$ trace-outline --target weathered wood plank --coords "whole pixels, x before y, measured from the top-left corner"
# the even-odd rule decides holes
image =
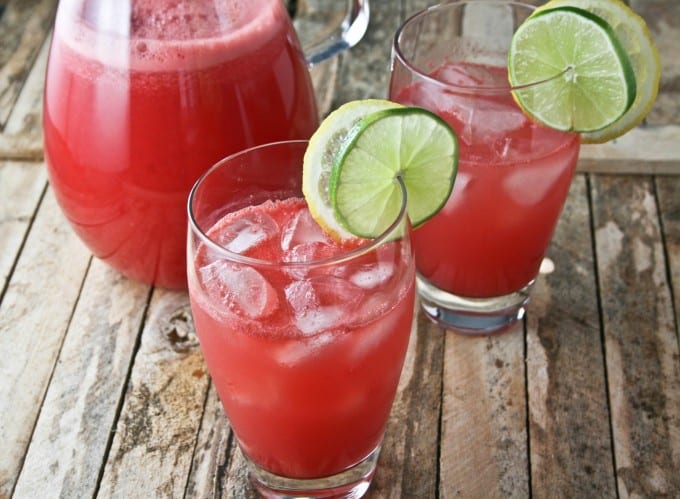
[[[34,160],[42,158],[43,152],[41,113],[45,73],[49,50],[49,40],[45,40],[41,50],[35,62],[12,110],[4,130],[0,135],[0,158]]]
[[[93,259],[56,366],[13,497],[91,497],[96,489],[99,472],[108,444],[116,412],[119,405],[149,295],[149,287],[130,281],[98,259]]]
[[[442,422],[440,476],[440,497],[529,497],[529,485],[527,450],[525,371],[523,322],[519,322],[502,334],[486,337],[470,337],[450,332],[446,335]]]
[[[43,167],[24,162],[16,162],[0,161],[0,298],[19,253],[41,197],[46,187],[46,176]]]
[[[651,179],[599,176],[594,179],[592,189],[597,257],[603,319],[618,491],[621,497],[680,496],[680,355],[667,274],[667,265],[662,245],[657,208]]]
[[[31,67],[34,60],[41,48],[53,21],[57,0],[13,0],[8,3],[0,19],[0,130],[4,127]]]
[[[579,156],[578,171],[583,172],[614,174],[653,174],[680,175],[680,125],[666,125],[651,127],[639,126],[616,140],[602,144],[583,145]]]
[[[228,490],[224,488],[225,476],[230,449],[230,445],[235,445],[228,420],[213,384],[211,383],[206,402],[197,439],[196,448],[192,461],[192,466],[186,492],[187,497],[205,498],[214,497],[231,497]],[[246,485],[242,483],[239,488]]]
[[[156,289],[153,294],[141,340],[141,346],[135,357],[121,413],[117,425],[98,494],[104,497],[116,496],[127,497],[182,497],[186,487],[209,382],[209,376],[193,328],[187,294]]]
[[[398,389],[389,419],[377,469],[372,485],[367,494],[367,498],[410,497],[435,497],[437,493],[438,475],[438,455],[434,450],[438,447],[444,352],[444,331],[429,321],[416,303],[413,326],[408,350]]]
[[[90,260],[90,254],[68,226],[49,189],[42,202],[0,306],[0,380],[0,439],[4,448],[0,455],[0,498],[9,495],[15,484],[48,385]]]
[[[680,229],[680,177],[658,177],[655,181],[663,231],[663,240],[668,260],[669,273],[675,312],[676,324],[676,330],[680,341]]]
[[[527,388],[529,403],[529,422],[532,493],[535,497],[614,497],[616,493],[612,455],[603,352],[600,329],[594,259],[590,231],[590,214],[586,181],[584,175],[576,175],[547,255],[554,264],[554,271],[538,278],[527,313]]]

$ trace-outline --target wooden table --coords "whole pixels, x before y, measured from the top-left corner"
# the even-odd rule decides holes
[[[485,338],[466,338],[438,328],[419,314],[370,497],[680,497],[680,365],[678,325],[680,310],[680,63],[676,55],[680,42],[680,3],[675,0],[630,0],[636,10],[647,18],[664,62],[661,94],[646,123],[615,143],[585,148],[549,254],[555,270],[539,277],[525,320],[503,335]],[[253,497],[242,460],[210,381],[193,329],[186,293],[155,289],[127,280],[91,256],[66,223],[49,188],[42,159],[40,99],[55,0],[0,0],[0,448],[0,497]],[[321,114],[351,99],[386,96],[391,36],[401,21],[427,2],[423,0],[373,0],[371,24],[365,39],[350,52],[313,68]],[[297,20],[302,39],[310,37],[313,4],[297,0]]]

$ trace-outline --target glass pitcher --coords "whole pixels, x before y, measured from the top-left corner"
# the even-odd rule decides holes
[[[199,176],[222,157],[254,145],[281,140],[309,138],[319,123],[308,67],[356,43],[365,32],[368,16],[368,1],[348,1],[348,19],[305,56],[282,0],[62,0],[58,8],[45,81],[43,115],[45,156],[50,182],[61,208],[77,234],[95,255],[134,280],[168,288],[186,288],[186,199],[190,188]]]

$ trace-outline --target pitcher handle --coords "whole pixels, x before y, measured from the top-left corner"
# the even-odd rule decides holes
[[[309,68],[357,44],[363,37],[368,27],[370,15],[369,0],[347,0],[347,12],[341,24],[324,39],[304,48],[305,57]]]

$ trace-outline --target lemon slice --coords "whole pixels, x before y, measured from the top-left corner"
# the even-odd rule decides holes
[[[514,90],[513,94],[518,104],[526,113],[545,125],[559,130],[583,133],[595,132],[609,126],[623,116],[634,103],[636,92],[635,76],[629,57],[609,24],[598,16],[579,8],[565,6],[540,10],[523,22],[513,36],[508,57],[508,69],[510,81],[513,87],[525,87]],[[536,82],[544,82],[537,85],[530,85]]]
[[[563,6],[573,6],[587,10],[603,19],[611,26],[628,55],[632,65],[636,81],[636,98],[630,109],[619,119],[612,124],[598,131],[583,133],[580,140],[585,143],[601,143],[611,140],[624,134],[642,122],[651,109],[657,96],[661,73],[661,66],[658,50],[652,38],[644,19],[619,0],[552,0],[540,8],[536,12],[549,8]]]
[[[401,105],[387,100],[370,99],[347,102],[328,115],[322,122],[311,138],[305,153],[303,161],[303,177],[302,190],[312,216],[325,231],[337,240],[342,240],[354,237],[336,220],[334,210],[331,204],[329,188],[331,172],[339,148],[347,138],[350,131],[362,118],[369,114],[383,109],[401,107]]]
[[[368,100],[348,103],[329,115],[310,140],[303,162],[303,191],[312,215],[320,226],[336,239],[341,240],[353,237],[374,238],[384,233],[395,220],[401,207],[401,188],[396,177],[401,179],[407,194],[407,209],[409,218],[414,228],[422,224],[442,208],[451,193],[458,165],[458,144],[456,135],[447,123],[432,112],[419,108],[402,106],[388,101]]]

